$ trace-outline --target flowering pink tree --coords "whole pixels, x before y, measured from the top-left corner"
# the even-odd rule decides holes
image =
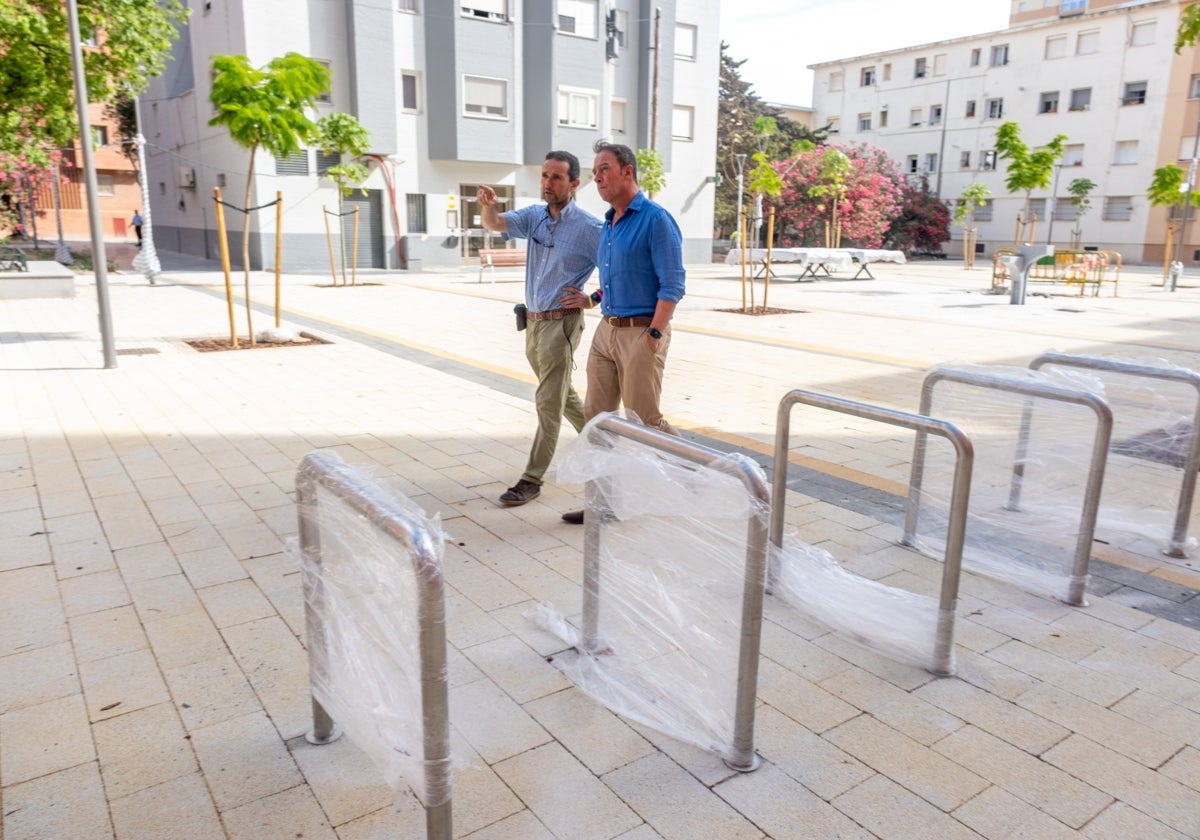
[[[842,243],[871,248],[880,247],[893,218],[902,204],[904,183],[895,165],[881,149],[864,144],[815,147],[801,151],[778,167],[783,183],[777,210],[779,242],[784,247],[825,245],[826,223],[832,231],[840,229]],[[839,167],[837,185],[827,184],[829,173],[826,157],[832,147],[845,155],[849,165]]]
[[[60,165],[62,151],[35,149],[31,152],[0,152],[0,230],[15,230],[21,216],[18,208],[23,205],[26,216],[25,223],[36,231],[36,223],[33,196],[42,186],[51,186],[54,168]]]

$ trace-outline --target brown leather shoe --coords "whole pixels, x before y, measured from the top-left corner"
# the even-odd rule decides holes
[[[584,520],[584,510],[579,510],[577,511],[570,511],[562,514],[562,520],[572,524],[583,524]]]
[[[499,502],[504,506],[517,506],[525,504],[540,495],[540,485],[534,483],[521,478],[516,484],[499,497]]]

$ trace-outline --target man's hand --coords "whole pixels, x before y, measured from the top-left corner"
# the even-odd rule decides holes
[[[477,193],[476,197],[480,204],[485,207],[491,207],[497,205],[497,197],[495,191],[490,187],[486,185],[479,185],[477,189]]]
[[[560,302],[564,308],[576,308],[587,309],[592,307],[592,300],[581,290],[570,286],[562,287],[562,293],[560,297]]]

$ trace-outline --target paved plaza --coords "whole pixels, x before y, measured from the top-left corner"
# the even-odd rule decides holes
[[[732,840],[736,838],[1200,838],[1200,561],[1096,542],[1086,608],[964,572],[958,606],[957,675],[941,678],[863,650],[767,596],[754,733],[762,768],[739,775],[717,757],[613,714],[583,695],[550,661],[563,645],[530,620],[539,602],[578,614],[584,529],[559,519],[583,503],[583,487],[550,481],[530,505],[502,509],[495,499],[521,475],[534,429],[533,382],[511,311],[523,294],[521,270],[360,274],[356,287],[332,288],[326,275],[285,274],[282,320],[328,344],[200,354],[184,340],[228,335],[224,282],[213,264],[167,253],[157,285],[124,270],[109,277],[118,368],[104,371],[93,281],[81,276],[76,298],[0,301],[0,840],[356,840],[424,837],[424,810],[408,791],[398,799],[351,740],[313,747],[300,573],[288,546],[297,533],[294,486],[297,463],[310,450],[331,449],[440,517],[447,536],[445,573],[456,836],[482,840]],[[1168,361],[1199,370],[1200,281],[1193,275],[1168,294],[1154,268],[1125,268],[1117,296],[1080,297],[1062,286],[1034,286],[1024,307],[987,292],[991,271],[946,261],[872,266],[876,280],[776,278],[766,302],[788,313],[748,317],[736,267],[689,266],[688,293],[676,313],[662,401],[666,417],[690,439],[770,464],[779,400],[794,387],[914,412],[926,370],[943,362],[1023,366],[1045,350]],[[903,505],[913,439],[846,416],[799,409],[793,417],[788,525],[862,576],[936,597],[942,563],[902,546],[894,511]],[[254,328],[272,325],[273,276],[253,274]],[[246,315],[235,273],[235,317],[244,334]]]

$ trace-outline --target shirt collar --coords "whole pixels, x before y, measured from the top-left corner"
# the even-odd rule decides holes
[[[643,192],[639,190],[626,209],[626,213],[632,211],[636,212],[640,210],[647,200]],[[611,206],[605,213],[606,220],[611,223],[616,209]]]

